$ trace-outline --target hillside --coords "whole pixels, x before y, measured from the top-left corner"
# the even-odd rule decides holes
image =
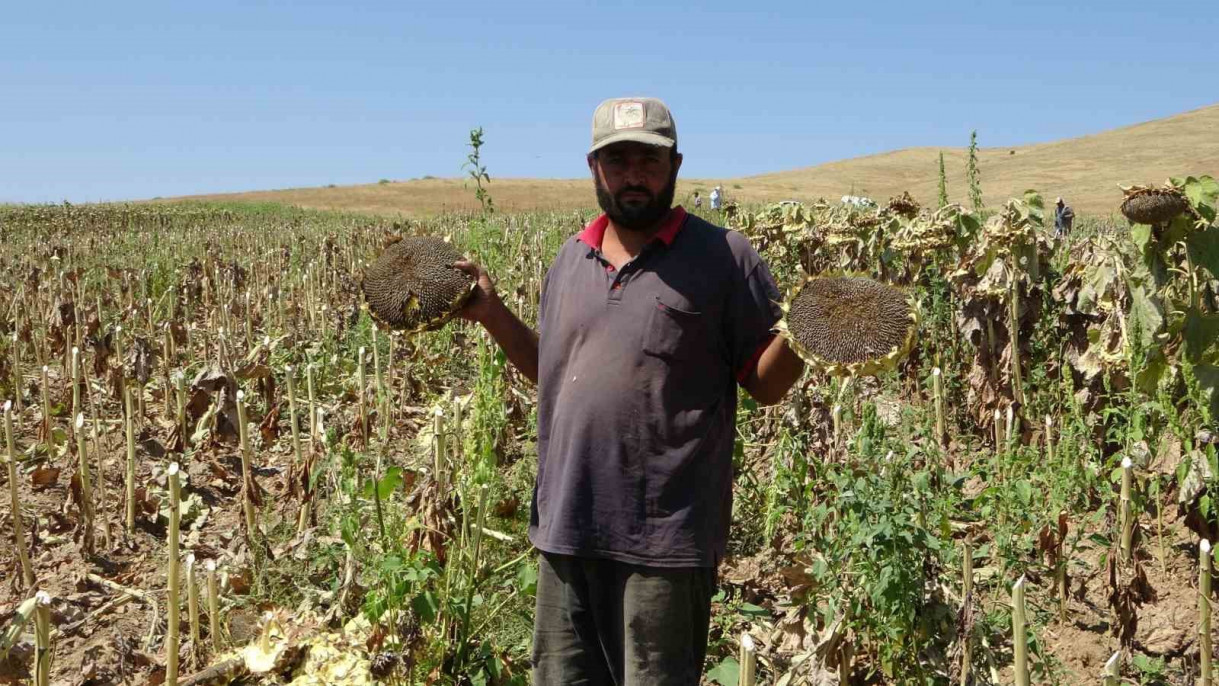
[[[1082,214],[1110,214],[1120,199],[1119,184],[1161,182],[1168,176],[1186,173],[1219,175],[1219,108],[1217,104],[1170,117],[1082,137],[1012,148],[982,148],[979,161],[985,202],[992,206],[1028,188],[1036,188],[1049,198],[1061,195]],[[771,201],[820,197],[835,198],[849,191],[883,199],[907,189],[923,203],[934,201],[937,191],[937,158],[944,152],[951,200],[966,201],[965,148],[915,147],[793,170],[731,179],[688,179],[679,181],[678,196],[682,201],[696,188],[708,189],[719,182],[731,197],[744,201]],[[189,199],[276,202],[310,207],[411,215],[425,215],[477,207],[473,195],[461,179],[428,179],[352,186],[295,189],[198,196]],[[529,209],[577,209],[596,205],[588,179],[527,179],[495,178],[490,187],[497,207],[507,211]]]

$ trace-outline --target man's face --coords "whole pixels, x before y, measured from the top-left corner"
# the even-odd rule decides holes
[[[623,142],[604,147],[588,160],[594,180],[599,205],[616,226],[633,231],[642,231],[654,228],[666,215],[671,208],[675,192],[676,177],[681,163],[681,155],[672,155],[670,148],[631,142]]]

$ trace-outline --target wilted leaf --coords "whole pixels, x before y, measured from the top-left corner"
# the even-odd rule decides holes
[[[238,569],[230,569],[226,572],[222,574],[222,583],[227,582],[229,588],[234,594],[241,595],[247,594],[252,586],[253,578],[252,571],[248,568],[244,568]]]
[[[159,353],[143,337],[136,337],[127,350],[127,358],[125,362],[127,376],[138,380],[142,385],[146,385],[152,376]]]
[[[1112,296],[1109,292],[1117,277],[1116,271],[1109,263],[1099,263],[1085,273],[1084,282],[1080,289],[1076,306],[1081,313],[1090,314],[1095,312],[1099,303]]]
[[[1171,476],[1175,474],[1182,457],[1182,441],[1171,433],[1166,433],[1159,443],[1156,455],[1149,466],[1150,471],[1164,475]]]
[[[259,430],[265,445],[269,445],[275,442],[278,438],[280,434],[279,421],[282,404],[277,404],[272,409],[264,418],[259,427]]]
[[[1206,484],[1210,482],[1213,477],[1208,460],[1200,451],[1195,450],[1190,452],[1184,460],[1179,461],[1176,471],[1180,484],[1177,496],[1179,505],[1187,506],[1193,503],[1203,491]]]
[[[495,504],[492,512],[498,517],[505,518],[509,518],[514,517],[518,510],[520,505],[520,500],[515,496],[509,495]]]
[[[217,414],[219,408],[218,404],[212,404],[207,409],[200,419],[191,438],[192,445],[200,445],[209,436],[212,422]],[[207,398],[206,393],[202,397]]]
[[[261,379],[271,376],[272,371],[268,365],[255,363],[244,366],[238,369],[235,373],[236,378],[240,380]]]
[[[135,490],[135,501],[141,512],[148,515],[156,515],[161,505],[161,499],[151,493],[147,487],[137,487]]]
[[[62,469],[51,467],[40,467],[31,472],[31,482],[34,490],[42,490],[56,485]]]
[[[138,440],[138,444],[148,456],[158,459],[163,458],[167,453],[165,447],[157,439],[153,437],[151,432],[146,427],[141,433]]]

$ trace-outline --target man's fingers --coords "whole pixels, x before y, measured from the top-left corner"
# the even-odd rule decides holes
[[[453,267],[474,278],[479,278],[480,274],[480,270],[478,265],[472,262],[464,260],[460,260],[453,263]]]

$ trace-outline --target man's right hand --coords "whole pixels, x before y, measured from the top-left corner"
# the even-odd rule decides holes
[[[454,263],[453,267],[476,279],[476,284],[472,296],[457,314],[461,318],[485,325],[497,306],[502,307],[502,303],[499,298],[493,281],[485,269],[473,262],[462,260]]]

